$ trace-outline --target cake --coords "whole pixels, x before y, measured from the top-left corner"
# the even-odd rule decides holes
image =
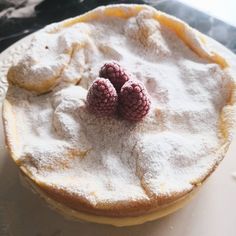
[[[231,71],[230,62],[208,43],[208,38],[182,21],[146,5],[122,4],[99,7],[80,16],[47,26],[35,34],[19,62],[11,66],[7,75],[9,86],[3,106],[3,117],[6,141],[10,154],[18,167],[25,182],[54,208],[66,216],[76,219],[119,226],[140,224],[170,214],[184,205],[212,173],[224,157],[233,137],[233,130],[235,123],[235,77]],[[138,121],[131,121],[116,114],[112,116],[100,116],[88,109],[87,101],[88,91],[98,76],[103,65],[110,62],[117,63],[127,71],[128,75],[143,85],[150,97],[150,108],[143,118]]]

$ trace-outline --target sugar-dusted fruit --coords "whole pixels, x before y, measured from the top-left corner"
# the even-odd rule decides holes
[[[123,85],[119,94],[119,111],[123,118],[124,118],[131,121],[139,121],[143,119],[148,113],[150,109],[150,97],[145,87],[140,81],[134,80],[129,80]]]
[[[102,115],[111,115],[115,113],[117,109],[118,97],[117,93],[114,87],[110,81],[106,79],[102,78],[97,78],[90,87],[88,91],[87,98],[87,104],[90,111],[97,114]]]
[[[111,61],[113,62],[106,63],[102,66],[99,72],[99,76],[105,78],[109,79],[116,89],[117,92],[119,92],[124,83],[128,81],[130,76],[127,73],[117,62]]]

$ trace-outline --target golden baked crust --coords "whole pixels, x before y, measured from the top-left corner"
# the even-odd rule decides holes
[[[88,214],[88,213],[75,210],[57,201],[53,198],[51,198],[44,192],[22,172],[21,176],[23,184],[34,192],[38,194],[41,198],[47,202],[50,207],[69,219],[76,220],[81,220],[101,224],[107,224],[112,225],[118,227],[138,225],[143,223],[161,218],[174,212],[181,208],[187,203],[191,200],[194,195],[198,190],[200,186],[196,187],[193,191],[175,201],[174,201],[169,204],[164,205],[155,211],[138,216],[122,217],[114,217],[100,216],[92,214]]]
[[[214,164],[202,178],[195,181],[191,190],[185,191],[167,196],[165,195],[153,196],[147,192],[149,199],[138,201],[133,200],[122,202],[110,202],[93,205],[83,197],[70,194],[64,190],[53,187],[42,182],[35,178],[30,172],[22,163],[18,155],[18,140],[21,138],[17,131],[14,112],[10,101],[7,96],[3,104],[3,117],[6,140],[6,143],[12,157],[32,184],[35,184],[37,190],[42,195],[65,206],[74,210],[100,216],[117,217],[121,218],[131,216],[139,216],[159,211],[161,214],[152,215],[151,219],[158,218],[166,213],[161,213],[163,209],[168,209],[169,206],[171,210],[167,210],[167,213],[171,212],[183,204],[176,204],[183,199],[188,198],[207,178],[214,170],[223,158],[227,150],[232,138],[231,132],[234,125],[234,118],[232,113],[235,102],[235,91],[233,86],[231,99],[223,110],[221,114],[220,132],[224,134],[224,143],[215,155],[217,155],[219,161]],[[104,16],[116,16],[122,18],[128,18],[137,14],[144,9],[150,9],[155,12],[155,19],[172,30],[194,51],[200,56],[220,65],[222,69],[226,69],[231,66],[228,61],[217,52],[209,50],[206,37],[183,22],[173,17],[143,5],[128,5],[124,7],[123,5],[114,5],[103,9]],[[78,22],[85,22],[100,16],[96,13],[102,9],[98,8],[81,16],[60,22],[54,30],[60,30],[61,27],[69,27]],[[36,89],[25,84],[21,87],[41,93],[46,91],[54,85],[51,84]],[[11,69],[8,78],[10,82],[14,84],[11,78]],[[148,220],[148,217],[138,222],[142,223]],[[91,220],[99,223],[99,220]],[[105,219],[102,223],[106,223]],[[172,206],[176,203],[175,207]]]
[[[11,67],[8,72],[7,78],[9,83],[17,86],[22,87],[26,89],[40,93],[43,91],[44,92],[50,91],[55,85],[56,84],[57,84],[59,76],[54,77],[54,76],[49,78],[41,83],[40,86],[38,85],[33,84],[29,83],[20,84],[16,81],[14,81],[14,78],[19,75],[16,71],[15,68]],[[28,74],[23,74],[19,76],[25,77]]]

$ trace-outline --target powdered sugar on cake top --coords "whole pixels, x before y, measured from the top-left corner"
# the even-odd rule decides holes
[[[230,80],[219,66],[199,57],[173,32],[160,24],[152,18],[152,12],[148,9],[127,20],[111,16],[109,20],[103,18],[85,23],[78,23],[52,33],[47,28],[36,34],[33,43],[20,63],[15,67],[20,75],[24,72],[25,77],[14,77],[18,85],[29,82],[36,84],[53,75],[58,77],[51,92],[40,95],[11,85],[7,97],[11,102],[16,115],[17,128],[20,138],[20,161],[39,181],[87,198],[94,206],[99,202],[107,202],[144,199],[177,193],[181,193],[191,190],[192,186],[202,179],[221,157],[216,154],[224,143],[219,126],[221,110],[227,102],[229,95]],[[115,59],[135,77],[144,83],[151,97],[151,109],[148,115],[142,122],[133,123],[117,118],[102,118],[88,112],[86,108],[86,97],[88,87],[97,76],[100,68],[104,63]],[[34,67],[27,66],[34,59]],[[49,44],[49,50],[42,49]]]

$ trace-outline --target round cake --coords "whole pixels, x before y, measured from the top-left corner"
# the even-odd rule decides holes
[[[80,16],[47,26],[33,36],[29,46],[18,62],[10,67],[7,75],[9,86],[3,106],[3,115],[6,143],[12,157],[20,169],[23,178],[33,190],[40,194],[52,207],[69,217],[99,223],[121,226],[139,224],[162,217],[182,207],[196,191],[222,160],[232,140],[235,121],[235,77],[232,72],[230,63],[213,47],[208,42],[208,38],[178,19],[145,5],[132,5],[112,5],[98,8]],[[105,63],[117,64],[127,76],[143,86],[146,106],[145,114],[138,121],[129,119],[132,115],[122,115],[102,116],[88,109],[88,91],[101,76],[101,69]],[[122,102],[121,94],[127,81],[120,90],[111,90],[118,98],[114,101],[120,103],[121,110],[127,113]],[[99,79],[106,85],[108,79]]]

